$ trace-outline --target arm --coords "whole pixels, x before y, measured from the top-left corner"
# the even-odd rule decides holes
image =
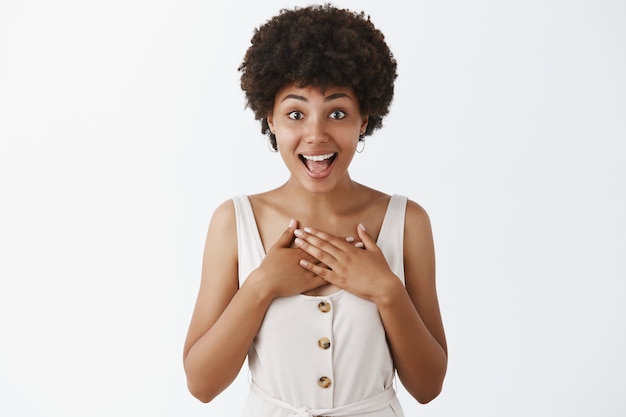
[[[391,271],[380,249],[362,227],[357,228],[357,233],[364,244],[365,250],[358,249],[341,239],[326,233],[308,229],[296,231],[296,244],[331,269],[326,269],[306,261],[301,261],[302,266],[341,288],[377,304],[386,333],[389,346],[400,378],[407,391],[421,403],[428,403],[440,393],[447,366],[447,347],[436,294],[434,250],[430,222],[426,213],[417,203],[409,202],[406,213],[404,247],[405,278],[406,286]]]
[[[238,289],[238,261],[236,224],[233,202],[229,201],[218,207],[210,223],[205,245],[200,288],[184,347],[184,367],[190,392],[201,401],[208,402],[230,385],[239,372],[271,301],[276,297],[296,294],[319,286],[322,281],[313,274],[298,267],[298,261],[303,255],[300,250],[291,248],[295,223],[284,231],[267,255],[260,266],[249,275],[242,287]]]
[[[237,240],[234,208],[232,202],[227,202],[218,207],[211,220],[205,243],[201,282],[199,291],[184,347],[184,367],[190,392],[201,401],[208,402],[226,388],[236,377],[245,359],[250,345],[260,325],[264,312],[270,301],[265,297],[254,296],[245,285],[238,291]]]
[[[377,302],[399,377],[409,393],[421,403],[428,403],[440,393],[447,368],[447,346],[439,308],[435,282],[435,258],[431,227],[427,213],[417,204],[409,202],[407,206],[404,245],[405,287],[392,280],[390,287]]]

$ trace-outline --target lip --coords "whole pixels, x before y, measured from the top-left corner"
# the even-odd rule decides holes
[[[313,152],[307,152],[298,154],[298,158],[300,159],[303,168],[306,174],[310,177],[316,179],[321,179],[325,178],[329,176],[333,168],[338,155],[338,152],[326,151],[317,151]],[[305,162],[307,159],[320,161],[326,159],[330,159],[331,161],[329,165],[325,169],[321,170],[313,171],[309,169]]]

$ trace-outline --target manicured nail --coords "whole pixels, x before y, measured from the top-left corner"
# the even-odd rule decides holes
[[[354,246],[357,248],[364,248],[364,243],[362,242],[357,242]]]
[[[303,236],[303,234],[302,230],[298,229],[294,230],[294,233],[295,235],[301,237],[299,236]]]
[[[354,240],[354,237],[346,237],[346,242],[350,243],[354,242],[355,238]]]
[[[302,239],[298,238],[297,237],[294,241],[295,244],[299,246],[300,246],[305,242]]]
[[[366,231],[365,227],[361,222],[358,226],[362,231]]]
[[[293,227],[293,226],[295,223],[295,219],[291,219],[289,223],[288,229],[289,228]]]
[[[302,267],[306,267],[310,264],[305,260],[300,260],[299,263]]]
[[[308,233],[312,233],[312,229],[309,227],[304,227],[304,231]]]

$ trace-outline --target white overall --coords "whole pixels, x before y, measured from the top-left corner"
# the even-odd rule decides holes
[[[393,387],[395,373],[383,326],[376,305],[342,290],[326,296],[312,296],[300,295],[276,298],[270,305],[248,355],[248,363],[252,378],[250,393],[244,407],[243,417],[306,417],[317,416],[340,417],[356,416],[363,417],[404,417]],[[247,196],[239,195],[232,198],[235,204],[239,258],[239,282],[241,287],[247,276],[262,262],[265,255],[252,208]],[[392,271],[404,282],[403,250],[404,223],[407,198],[394,194],[390,199],[377,241]]]

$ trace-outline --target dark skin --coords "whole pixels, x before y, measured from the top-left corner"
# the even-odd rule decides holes
[[[420,402],[428,402],[439,394],[447,366],[447,347],[436,294],[434,251],[430,222],[425,211],[416,203],[408,201],[405,220],[404,255],[405,286],[390,269],[376,241],[390,196],[353,181],[347,171],[368,118],[361,114],[357,99],[349,87],[334,87],[324,91],[288,85],[277,94],[273,111],[268,117],[269,127],[275,132],[281,156],[290,172],[288,181],[278,188],[250,197],[266,255],[260,266],[251,273],[240,288],[238,284],[236,227],[233,203],[226,201],[215,212],[207,233],[201,285],[185,345],[184,364],[190,391],[202,401],[210,401],[231,383],[239,372],[268,307],[274,298],[302,294],[327,294],[342,289],[377,305],[397,371],[405,388]],[[347,237],[363,243],[363,248],[356,247]]]
[[[259,227],[261,239],[265,248],[271,247],[271,242],[275,242],[283,231],[281,222],[273,219],[280,219],[288,222],[290,217],[289,213],[294,213],[298,219],[303,219],[298,223],[310,225],[321,230],[332,230],[346,242],[359,247],[363,244],[356,235],[357,223],[353,220],[357,218],[364,220],[373,236],[377,236],[382,222],[381,213],[385,212],[388,201],[388,196],[371,190],[362,200],[352,201],[349,207],[345,208],[343,213],[333,216],[324,217],[320,215],[320,211],[310,206],[302,207],[292,199],[287,198],[280,193],[272,194],[260,194],[251,197],[251,202]],[[325,280],[320,287],[305,293],[308,295],[327,295],[339,289]],[[320,261],[304,252],[292,242],[292,247],[296,248],[301,254],[301,258],[313,263],[322,265]],[[280,200],[293,201],[292,204],[279,204]]]

